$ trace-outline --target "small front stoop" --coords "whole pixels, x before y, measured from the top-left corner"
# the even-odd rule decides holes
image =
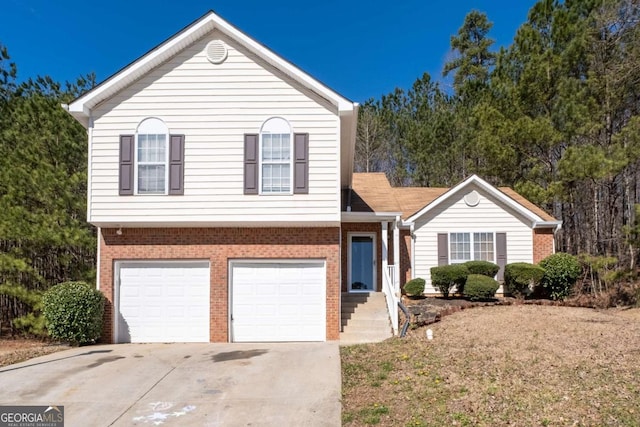
[[[392,337],[392,330],[386,304],[385,295],[381,292],[374,292],[370,293],[342,293],[341,321],[342,331],[340,334],[340,345],[345,345],[380,342],[388,338]]]

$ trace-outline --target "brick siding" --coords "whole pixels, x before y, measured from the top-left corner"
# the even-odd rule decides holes
[[[554,237],[553,230],[548,228],[541,229],[533,229],[533,263],[536,264],[540,262],[541,260],[554,253]]]
[[[104,320],[103,342],[113,342],[114,307],[113,303],[114,261],[139,260],[208,260],[211,266],[210,291],[210,342],[228,342],[228,288],[228,260],[233,259],[322,259],[326,261],[326,340],[339,340],[340,322],[340,229],[336,227],[326,228],[154,228],[122,229],[122,235],[116,235],[116,229],[102,229],[100,243],[100,289],[108,300]]]

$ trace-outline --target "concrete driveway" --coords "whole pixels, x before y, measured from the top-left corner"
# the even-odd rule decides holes
[[[339,426],[341,422],[341,379],[338,343],[285,343],[281,344],[129,344],[82,347],[41,357],[0,369],[0,405],[64,405],[65,426],[264,426]]]

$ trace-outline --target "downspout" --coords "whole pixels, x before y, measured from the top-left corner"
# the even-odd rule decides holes
[[[401,220],[400,216],[396,216],[394,224],[393,236],[394,242],[394,263],[396,267],[394,270],[394,288],[395,286],[394,292],[397,292],[399,299],[400,275],[400,247],[399,240],[400,233],[399,229],[400,221]]]
[[[339,288],[338,309],[338,313],[340,313],[340,319],[339,332],[343,332],[342,317],[342,284],[343,286],[342,280],[343,276],[342,275],[343,270],[342,269],[342,262],[341,262],[343,254],[342,241],[342,222],[339,228],[339,242],[338,249],[339,255],[338,259],[341,261],[338,263],[339,277]]]
[[[100,291],[100,269],[101,263],[100,259],[101,255],[101,227],[97,227],[97,247],[96,268],[96,289]]]
[[[381,233],[382,243],[381,241],[382,251],[381,255],[382,263],[382,268],[381,270],[382,278],[381,282],[385,281],[388,273],[388,223],[385,221],[381,221]],[[384,283],[383,288],[384,290]]]
[[[92,171],[92,157],[93,135],[94,123],[92,115],[91,113],[89,117],[87,133],[88,133],[88,144],[87,151],[88,155],[87,164],[87,222],[91,222],[91,203]],[[100,290],[100,270],[101,262],[100,258],[101,254],[100,245],[101,247],[101,227],[97,227],[97,242],[96,265],[96,289]]]
[[[411,279],[415,279],[416,278],[415,269],[415,243],[416,237],[414,231],[414,223],[411,223],[410,228],[411,249],[410,260],[411,275]]]

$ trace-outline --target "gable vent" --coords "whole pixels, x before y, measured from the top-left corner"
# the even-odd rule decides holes
[[[207,58],[211,63],[216,64],[220,64],[224,62],[227,58],[228,52],[226,45],[220,40],[213,40],[207,44],[206,49],[206,54]]]
[[[464,200],[467,205],[471,207],[477,206],[478,205],[480,201],[480,197],[477,191],[473,190],[464,196]]]

